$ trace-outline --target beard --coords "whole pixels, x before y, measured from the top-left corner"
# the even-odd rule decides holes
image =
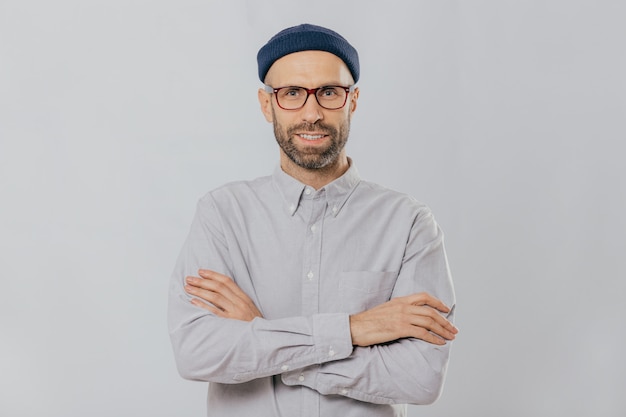
[[[274,114],[274,120],[273,124],[275,137],[277,142],[283,151],[291,161],[302,168],[310,170],[318,170],[330,166],[337,161],[339,156],[347,143],[350,127],[350,123],[349,119],[344,120],[338,127],[331,126],[319,121],[314,123],[303,123],[285,128],[279,124]],[[312,131],[323,133],[329,137],[328,143],[325,147],[315,146],[308,146],[298,147],[294,142],[293,138],[297,132],[305,132]]]

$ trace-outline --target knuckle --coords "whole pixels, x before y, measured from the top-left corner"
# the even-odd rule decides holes
[[[415,332],[416,336],[415,337],[422,339],[426,338],[426,337],[431,334],[425,329],[420,327],[418,327]]]
[[[425,292],[421,292],[416,295],[416,299],[421,302],[423,302],[427,300],[428,298],[428,294]]]
[[[412,298],[414,298],[410,295],[406,295],[408,296],[397,297],[390,300],[394,302],[395,302],[399,304],[411,304]]]

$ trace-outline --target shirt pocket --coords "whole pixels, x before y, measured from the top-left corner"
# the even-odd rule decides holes
[[[347,271],[340,273],[339,286],[339,293],[341,306],[341,310],[349,314],[355,314],[367,310],[384,303],[389,300],[397,278],[398,271]]]

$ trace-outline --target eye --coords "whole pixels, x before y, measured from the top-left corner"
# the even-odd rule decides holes
[[[289,87],[282,90],[281,91],[281,96],[285,97],[286,98],[297,98],[302,95],[302,90],[301,88],[293,87],[294,88]]]
[[[330,86],[328,87],[323,87],[319,90],[318,95],[319,97],[328,98],[332,98],[338,96],[339,94],[337,87],[334,87]]]

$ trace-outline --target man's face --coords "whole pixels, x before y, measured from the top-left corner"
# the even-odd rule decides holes
[[[267,120],[273,123],[275,136],[283,154],[296,165],[307,170],[314,170],[328,167],[337,162],[340,156],[344,155],[349,132],[351,115],[356,107],[356,101],[358,97],[358,90],[348,95],[346,104],[342,109],[328,110],[319,105],[314,95],[309,96],[304,107],[297,110],[284,110],[277,105],[276,98],[271,94],[260,91],[259,96],[263,112]],[[353,84],[353,79],[345,63],[335,55],[320,51],[303,51],[285,56],[275,62],[270,69],[266,78],[266,84],[276,88],[291,86],[304,87],[308,89],[331,85],[342,86],[349,86]]]

